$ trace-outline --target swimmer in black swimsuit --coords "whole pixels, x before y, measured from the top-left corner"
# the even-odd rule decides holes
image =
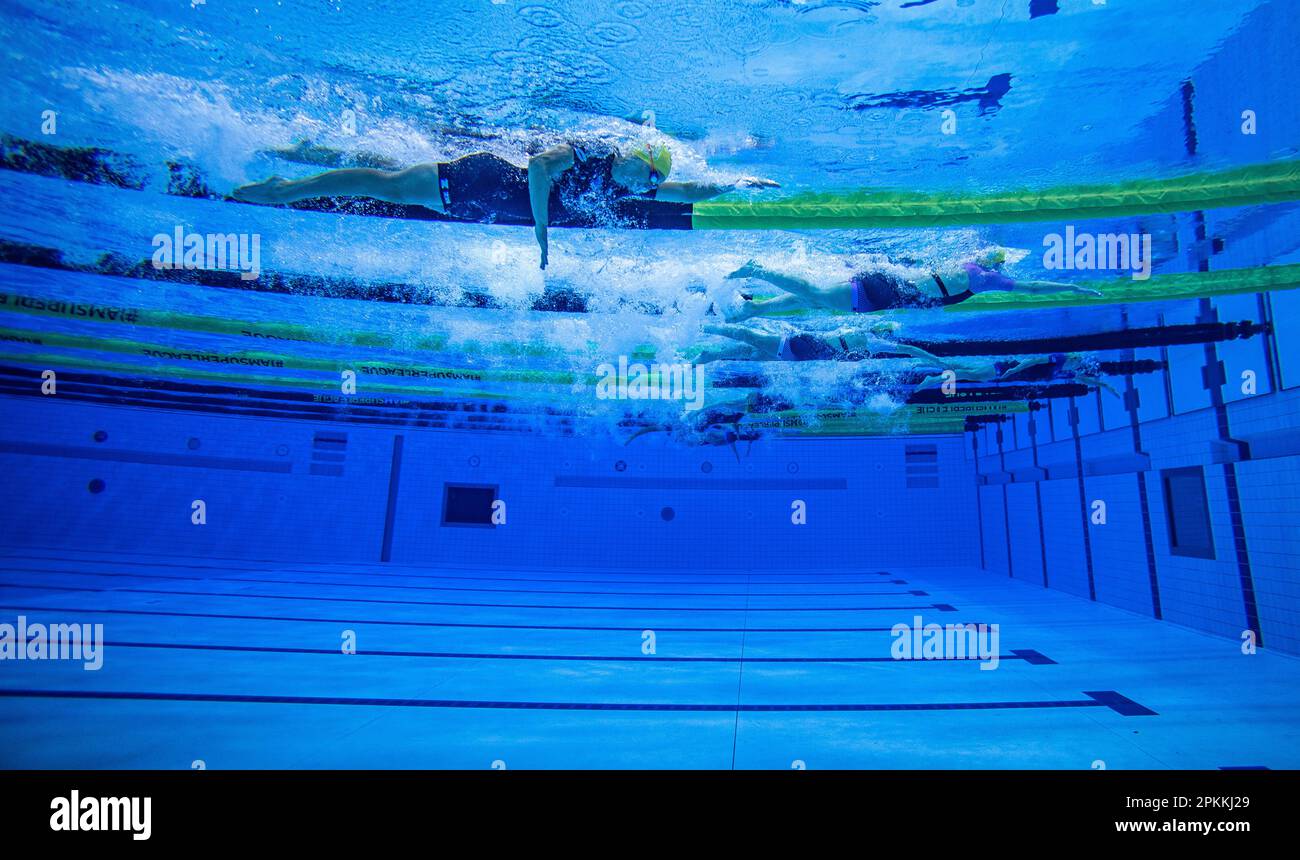
[[[667,147],[646,144],[621,151],[607,144],[575,142],[561,144],[529,158],[527,167],[521,167],[490,153],[475,153],[450,162],[419,164],[396,172],[362,167],[333,170],[294,181],[276,176],[234,189],[234,198],[252,203],[283,204],[316,197],[363,196],[398,204],[423,206],[461,221],[532,225],[541,251],[541,269],[548,264],[548,225],[565,223],[577,212],[615,225],[611,206],[620,199],[636,198],[693,204],[738,189],[779,187],[771,180],[749,177],[729,183],[667,181],[673,162]]]
[[[797,276],[773,271],[752,260],[728,276],[734,279],[754,279],[773,285],[784,291],[784,295],[765,301],[745,300],[727,311],[726,320],[736,322],[759,316],[769,316],[800,309],[815,308],[866,313],[904,308],[933,308],[960,303],[979,293],[1001,291],[1015,291],[1029,293],[1071,292],[1100,295],[1095,289],[1059,282],[1012,279],[998,270],[1006,259],[1006,252],[998,248],[975,262],[968,262],[953,271],[910,274],[894,267],[863,271],[845,281],[816,284]]]
[[[881,336],[881,330],[863,331],[859,329],[843,328],[827,334],[801,333],[781,335],[734,324],[708,324],[702,327],[704,332],[729,338],[753,348],[749,358],[762,361],[847,361],[856,362],[883,355],[907,356],[946,367],[942,360],[923,349],[891,340]],[[698,363],[725,358],[741,357],[723,354],[711,356],[706,353],[694,359]]]

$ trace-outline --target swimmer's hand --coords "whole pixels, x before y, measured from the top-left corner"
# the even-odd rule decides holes
[[[762,271],[762,266],[753,260],[749,260],[743,265],[726,276],[729,279],[743,279],[755,277]]]
[[[736,181],[734,187],[738,189],[745,188],[777,188],[781,187],[779,183],[769,179],[758,177],[743,177]]]
[[[548,237],[547,228],[543,225],[538,225],[535,229],[535,234],[540,251],[540,269],[545,270],[548,264]]]

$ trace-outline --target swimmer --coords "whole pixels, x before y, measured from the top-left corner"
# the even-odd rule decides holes
[[[940,387],[945,381],[942,371],[949,370],[956,374],[958,380],[970,382],[1014,382],[1027,384],[1076,383],[1104,389],[1119,398],[1119,392],[1100,377],[1101,367],[1095,356],[1078,353],[1054,353],[1049,355],[1013,360],[976,360],[940,362],[941,371],[932,372],[915,387],[917,391]]]
[[[294,181],[277,176],[234,189],[233,196],[240,201],[265,204],[283,204],[318,197],[363,196],[398,204],[422,206],[455,219],[481,223],[533,224],[540,251],[540,268],[548,266],[548,226],[575,212],[607,216],[616,201],[631,198],[687,203],[706,200],[740,188],[775,188],[777,182],[749,176],[730,183],[671,181],[672,155],[666,147],[647,144],[620,149],[605,143],[571,141],[529,157],[527,167],[518,166],[494,154],[481,152],[443,163],[425,163],[394,171],[362,167],[341,168]]]
[[[658,422],[645,425],[632,434],[623,444],[627,445],[646,434],[661,432],[667,433],[683,444],[710,446],[729,445],[738,462],[741,458],[736,443],[743,440],[747,443],[746,456],[748,456],[754,441],[762,436],[755,429],[746,429],[741,425],[749,411],[748,398],[720,403],[675,422]]]
[[[868,331],[847,327],[825,334],[805,332],[788,335],[772,333],[734,324],[705,324],[702,329],[707,333],[722,336],[741,343],[752,349],[751,355],[762,361],[861,361],[880,355],[900,355],[919,359],[941,367],[946,367],[942,360],[923,349],[882,337],[879,329]],[[698,356],[695,361],[703,363]]]
[[[783,290],[783,295],[767,301],[744,299],[726,311],[725,318],[730,322],[810,308],[867,313],[905,308],[931,308],[958,304],[980,293],[1010,291],[1029,293],[1070,292],[1091,295],[1102,295],[1097,289],[1053,281],[1013,279],[999,271],[1007,258],[1006,250],[997,249],[972,262],[964,263],[960,268],[942,272],[933,271],[913,277],[883,268],[859,272],[847,280],[831,283],[814,283],[798,276],[774,271],[752,260],[729,275],[733,279],[751,279],[764,282]]]

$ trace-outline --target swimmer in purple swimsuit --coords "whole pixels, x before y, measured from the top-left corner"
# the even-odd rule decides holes
[[[1007,291],[1030,293],[1072,292],[1100,296],[1096,289],[1059,282],[1013,279],[998,269],[1006,260],[1005,251],[998,250],[986,255],[977,262],[966,262],[959,268],[948,272],[909,273],[897,266],[860,272],[845,281],[817,284],[797,276],[774,271],[752,261],[730,274],[729,278],[759,280],[781,289],[785,294],[767,301],[745,300],[727,311],[725,317],[730,323],[760,316],[769,316],[800,309],[815,308],[866,313],[904,308],[934,308],[960,303],[979,293]]]

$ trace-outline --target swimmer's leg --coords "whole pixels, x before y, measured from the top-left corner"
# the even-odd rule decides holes
[[[994,381],[998,377],[997,369],[992,362],[984,362],[979,364],[969,365],[957,370],[959,378],[965,381],[982,382]]]
[[[706,324],[702,329],[707,333],[730,338],[752,346],[766,357],[774,358],[778,356],[782,338],[777,335],[761,332],[742,326],[727,324]]]
[[[1020,373],[1034,367],[1049,363],[1052,360],[1046,356],[1037,356],[1023,359],[996,377],[1000,381],[1012,380]]]
[[[377,168],[396,172],[402,168],[396,161],[380,154],[369,152],[361,152],[350,154],[344,151],[312,143],[306,139],[300,139],[290,146],[273,147],[262,152],[279,157],[283,160],[327,168],[337,168],[345,164],[352,166]]]
[[[945,380],[942,374],[931,374],[925,378],[915,386],[915,391],[921,391],[940,387]]]
[[[968,362],[946,361],[942,359],[937,359],[938,372],[933,372],[933,366],[926,367],[930,374],[917,385],[916,391],[939,387],[946,381],[945,374],[951,371],[955,376],[955,381],[967,383],[976,382],[986,382],[996,379],[998,375],[995,367],[992,362]]]
[[[829,285],[819,285],[800,277],[771,270],[754,261],[750,261],[727,277],[732,278],[752,278],[775,286],[787,293],[797,297],[809,306],[844,311],[853,310],[853,289],[848,281]]]
[[[439,191],[437,163],[414,165],[401,171],[386,171],[369,168],[347,168],[328,171],[314,176],[296,180],[288,180],[275,176],[263,181],[242,186],[234,190],[233,196],[242,201],[266,204],[283,204],[311,198],[345,196],[363,196],[403,205],[421,205],[439,212],[445,212]]]

